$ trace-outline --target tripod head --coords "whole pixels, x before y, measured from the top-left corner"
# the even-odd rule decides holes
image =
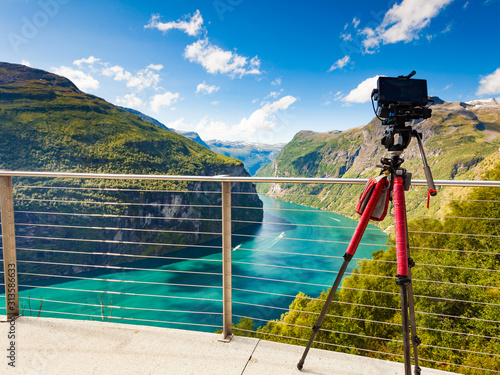
[[[428,100],[427,91],[427,81],[419,79],[410,79],[417,72],[413,71],[408,76],[389,77],[379,77],[377,84],[377,88],[373,90],[371,96],[372,101],[378,101],[377,111],[373,105],[376,116],[381,122],[383,126],[388,126],[382,139],[381,142],[389,151],[403,151],[410,143],[413,133],[411,126],[406,126],[406,123],[418,119],[426,119],[431,117],[432,110],[427,106],[434,101]]]
[[[422,135],[405,124],[413,120],[430,118],[433,112],[428,106],[434,102],[428,99],[427,92],[427,81],[410,78],[417,73],[413,70],[409,75],[395,77],[379,77],[377,84],[377,89],[373,89],[371,96],[373,108],[377,117],[381,122],[383,126],[387,126],[381,144],[391,153],[392,159],[385,158],[381,160],[384,168],[394,174],[400,167],[404,160],[399,156],[410,143],[413,136],[417,139],[424,166],[424,170],[429,188],[428,197],[437,195],[431,172],[426,159],[422,142]],[[377,111],[374,106],[373,100],[378,102]],[[405,182],[405,191],[409,186],[409,181]]]

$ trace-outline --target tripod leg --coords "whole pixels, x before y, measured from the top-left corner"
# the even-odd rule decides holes
[[[413,347],[414,369],[414,375],[421,375],[421,369],[419,365],[418,352],[418,346],[420,345],[421,341],[417,334],[416,327],[414,300],[413,289],[411,282],[408,286],[408,303],[410,319],[411,333],[411,342]],[[407,243],[408,265],[408,278],[412,281],[411,272],[411,268],[415,266],[415,262],[413,260],[410,256],[409,242],[408,235],[408,229],[406,225],[407,239]]]
[[[418,352],[418,346],[421,342],[421,341],[417,334],[416,329],[416,325],[414,305],[414,300],[412,284],[411,283],[407,285],[408,297],[408,305],[410,317],[411,335],[411,342],[413,347],[414,367],[414,375],[421,375],[421,368],[419,367]],[[409,269],[409,278],[411,281],[411,272]]]
[[[401,307],[402,315],[403,337],[405,371],[405,375],[411,375],[411,360],[408,315],[408,292],[407,287],[412,283],[409,277],[408,256],[407,252],[408,248],[408,237],[406,221],[406,213],[404,191],[404,184],[403,177],[397,176],[393,181],[393,193],[395,221],[396,246],[397,260],[397,283],[401,288]]]
[[[333,299],[335,295],[341,280],[349,263],[353,256],[346,253],[344,256],[344,261],[332,287],[328,295],[327,299],[319,316],[317,321],[313,327],[313,331],[308,343],[300,360],[297,365],[297,367],[300,371],[302,369],[306,357],[311,347],[316,336],[320,329],[323,322],[324,318]]]
[[[344,261],[332,287],[329,293],[326,301],[316,323],[313,327],[313,331],[308,343],[300,360],[297,365],[298,370],[302,370],[303,366],[306,357],[323,322],[325,316],[338,288],[346,269],[350,261],[354,255],[361,240],[370,219],[375,209],[384,188],[385,181],[382,178],[376,185],[373,193],[362,215],[349,244],[347,251],[344,256]]]
[[[401,301],[402,325],[403,330],[404,362],[405,371],[405,375],[411,375],[411,365],[410,342],[409,330],[408,317],[408,306],[407,285],[400,283]]]

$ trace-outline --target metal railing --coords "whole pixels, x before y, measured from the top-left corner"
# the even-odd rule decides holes
[[[4,310],[9,319],[22,314],[123,322],[222,332],[222,339],[227,341],[235,333],[302,344],[319,312],[314,306],[321,305],[340,264],[356,222],[346,216],[352,216],[356,192],[306,195],[292,191],[279,193],[280,200],[315,199],[319,201],[347,201],[337,209],[321,210],[284,202],[260,206],[258,197],[269,200],[255,191],[254,184],[319,185],[364,186],[365,179],[274,178],[216,176],[170,176],[0,171],[0,200],[4,273],[5,306],[0,301],[0,313]],[[481,347],[457,346],[450,337],[461,337],[466,341],[476,338],[480,342],[500,344],[500,319],[494,311],[489,318],[473,316],[479,305],[495,311],[500,309],[499,284],[500,269],[468,267],[447,262],[419,262],[413,279],[415,284],[450,289],[450,296],[416,293],[415,301],[427,301],[420,306],[450,303],[471,308],[456,315],[449,311],[417,310],[417,328],[425,337],[431,334],[441,335],[443,343],[422,343],[424,365],[467,373],[500,373],[500,355]],[[393,267],[396,260],[370,256],[374,251],[391,247],[380,228],[370,226],[355,259],[359,264],[345,274],[352,279],[363,278],[383,287],[360,287],[349,281],[341,289],[351,298],[335,300],[335,308],[327,318],[344,323],[334,329],[323,328],[318,338],[319,347],[395,360],[402,360],[397,321],[379,318],[400,311],[391,298],[399,294],[386,285],[394,282],[394,274],[362,274],[366,262]],[[483,258],[500,257],[499,249],[481,248],[481,240],[500,238],[500,232],[488,234],[441,232],[432,228],[410,229],[410,235],[477,239],[477,248],[441,248],[437,239],[435,247],[413,245],[410,251],[442,254],[443,258],[456,253]],[[492,222],[498,229],[499,217],[477,217],[471,212],[456,217],[442,214],[408,213],[409,219],[450,219]],[[424,357],[439,352],[451,353],[455,356],[479,356],[483,365],[475,366]],[[440,188],[500,187],[500,182],[482,181],[435,181]],[[483,322],[486,329],[481,332],[457,331],[453,321]],[[442,275],[449,271],[471,274],[470,282],[443,281]],[[454,298],[452,288],[471,290],[469,300]],[[446,196],[434,200],[437,204],[465,198]],[[369,312],[368,316],[343,314],[354,309]],[[416,180],[411,186],[425,186],[427,182]],[[481,293],[491,296],[490,301],[476,296]],[[355,343],[370,342],[371,348]],[[500,201],[482,201],[493,205]]]

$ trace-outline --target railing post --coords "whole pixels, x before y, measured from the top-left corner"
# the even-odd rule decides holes
[[[17,270],[15,234],[14,209],[13,204],[13,188],[11,176],[2,176],[0,179],[0,207],[1,215],[2,237],[3,251],[4,273],[7,319],[12,319],[19,316],[19,304]]]
[[[222,265],[223,279],[223,326],[222,341],[230,342],[232,335],[232,281],[231,252],[232,251],[231,238],[232,233],[231,228],[231,182],[222,182],[222,255],[223,261]]]

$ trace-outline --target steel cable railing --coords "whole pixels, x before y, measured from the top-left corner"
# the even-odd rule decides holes
[[[224,223],[221,183],[231,183],[232,261],[232,286],[229,298],[234,333],[303,345],[308,341],[312,325],[316,320],[356,225],[353,214],[358,192],[347,192],[320,194],[299,194],[296,181],[283,180],[287,187],[280,190],[279,200],[273,200],[255,191],[244,191],[261,180],[219,177],[204,179],[198,176],[196,189],[148,188],[149,175],[137,189],[129,181],[126,188],[94,184],[84,176],[73,177],[70,186],[50,180],[50,174],[31,183],[28,176],[21,177],[14,190],[17,254],[21,312],[27,315],[152,325],[208,331],[225,330],[228,298],[223,280],[227,272],[222,266],[228,261],[221,255],[227,247],[221,238],[228,230]],[[496,227],[499,219],[469,212],[428,215],[419,210],[407,213],[409,220],[439,220],[444,227],[410,227],[410,250],[418,263],[413,272],[417,330],[422,339],[420,360],[428,366],[465,373],[499,373],[500,331],[499,231],[484,232],[478,223]],[[399,294],[394,281],[396,260],[391,257],[392,245],[380,227],[369,226],[352,266],[346,273],[338,299],[333,303],[318,337],[317,347],[402,361]],[[500,200],[446,196],[432,201],[440,206],[452,203],[500,205]],[[305,199],[323,200],[322,209],[293,204]],[[351,186],[332,179],[314,183]],[[423,199],[409,196],[410,205],[425,203]],[[452,221],[471,223],[462,227],[448,224]],[[7,309],[4,298],[0,302],[0,314]],[[175,181],[175,177],[160,176],[159,180]],[[85,178],[86,185],[76,183],[75,178]],[[359,184],[359,192],[364,180],[344,182]],[[485,182],[489,189],[496,189],[495,185]],[[311,183],[300,179],[300,185]]]
[[[217,238],[221,236],[220,199],[220,186],[216,183],[217,190],[200,189],[196,191],[157,189],[86,188],[75,186],[35,186],[26,184],[16,189],[16,222],[21,310],[32,315],[50,316],[55,315],[73,318],[113,321],[122,320],[135,323],[174,326],[190,326],[189,322],[182,321],[182,314],[196,314],[198,318],[191,326],[210,331],[222,327],[222,311],[214,313],[208,309],[222,309],[221,259],[203,259],[204,254],[220,254],[221,246]],[[174,309],[180,304],[176,300],[199,307],[190,309]],[[181,262],[190,262],[190,269],[175,269]],[[202,196],[201,204],[189,203],[193,196]],[[35,197],[22,195],[27,192],[42,191]],[[119,207],[124,212],[110,211],[106,206]],[[194,279],[193,282],[176,282],[178,279]],[[174,307],[151,309],[151,305]],[[148,266],[130,266],[130,261]],[[183,215],[188,210],[193,210],[194,215]],[[115,201],[123,198],[124,192],[128,201]],[[147,293],[149,288],[157,289],[154,293]],[[35,302],[41,302],[40,307],[32,307]],[[134,279],[140,273],[144,279]],[[135,302],[142,299],[147,305]],[[147,201],[160,199],[160,203]],[[110,301],[102,300],[111,295]],[[216,216],[210,210],[220,212]],[[176,241],[161,241],[168,238]],[[173,293],[162,292],[168,289]],[[127,312],[119,317],[121,311]],[[70,204],[71,210],[65,209]]]
[[[461,332],[438,329],[419,326],[418,328],[421,330],[426,330],[433,331],[450,334],[457,334],[467,336],[472,336],[492,340],[500,340],[500,337],[495,337],[475,334],[468,332]],[[400,324],[387,321],[382,321],[372,320],[364,318],[359,318],[347,316],[334,315],[330,314],[325,315],[332,318],[351,320],[363,322],[375,323],[385,325],[395,326],[400,327]],[[247,292],[258,293],[265,293],[277,296],[281,296],[293,298],[297,296],[279,294],[275,293],[256,291],[235,288],[234,290],[238,290]],[[300,296],[299,299],[304,299],[310,301],[318,301],[325,302],[325,300],[323,299],[304,296]],[[319,312],[313,312],[309,311],[297,310],[288,309],[287,311],[296,312],[302,312],[308,314],[319,315]],[[266,322],[266,323],[271,321],[267,320],[256,318],[250,318],[252,319]],[[390,308],[388,308],[395,311],[398,309]],[[417,312],[420,314],[426,314],[421,312]],[[373,308],[377,306],[368,306]],[[384,293],[391,293],[389,292],[381,292]],[[244,318],[241,315],[240,318]],[[498,323],[497,321],[492,323]]]
[[[429,301],[423,305],[436,304],[469,305],[475,310],[477,305],[489,309],[497,309],[500,305],[500,299],[495,297],[500,285],[492,280],[500,271],[497,263],[489,268],[480,263],[474,266],[470,266],[460,263],[456,264],[443,262],[439,258],[433,257],[433,261],[419,262],[418,267],[441,272],[451,271],[465,274],[469,272],[487,276],[485,282],[463,282],[427,277],[417,277],[421,274],[415,270],[414,283],[425,283],[436,284],[441,288],[464,288],[470,291],[470,295],[465,295],[466,298],[454,298],[453,293],[446,295],[438,295],[419,293],[414,295],[417,306],[422,305],[418,301]],[[489,341],[498,343],[500,339],[500,315],[493,319],[486,319],[479,317],[448,314],[447,309],[443,309],[442,313],[431,310],[416,311],[417,317],[429,317],[425,319],[417,319],[418,330],[425,333],[429,336],[433,333],[446,336],[445,341],[449,341],[451,337],[464,337],[468,342],[472,338],[483,341],[486,345]],[[273,337],[273,326],[278,324],[289,327],[283,332],[274,336],[279,341],[283,342],[284,337],[288,338],[290,343],[307,342],[310,335],[310,328],[316,320],[309,320],[309,325],[300,325],[289,323],[287,319],[288,314],[296,321],[302,319],[301,316],[313,314],[318,315],[320,310],[306,311],[292,308],[293,304],[300,304],[299,300],[307,297],[286,295],[267,291],[278,299],[289,298],[291,306],[285,309],[271,304],[251,305],[265,310],[278,310],[283,316],[277,320],[270,320],[258,315],[238,315],[242,319],[251,319],[260,328],[253,334],[257,337],[263,338],[267,335]],[[444,345],[436,344],[431,342],[422,344],[422,349],[428,353],[448,352],[456,353],[442,358],[457,358],[457,355],[484,357],[476,362],[480,366],[471,366],[461,363],[453,363],[442,359],[436,360],[430,355],[422,361],[436,365],[440,363],[447,364],[437,368],[456,370],[462,372],[476,370],[482,373],[499,372],[496,363],[499,356],[495,351],[498,346],[488,351],[481,347],[477,350],[464,348],[461,343],[447,346],[448,342]],[[372,294],[375,301],[385,295],[398,297],[400,293],[384,290],[374,290],[344,286],[343,290],[348,291],[355,302],[335,301],[339,305],[350,305],[357,309],[362,308],[369,310],[382,311],[377,315],[382,316],[384,311],[400,312],[397,303],[392,305],[366,304],[358,302],[352,293],[367,295]],[[499,258],[498,246],[493,248],[484,247],[466,248],[437,246],[435,247],[413,246],[409,249],[420,251],[429,251],[435,254],[467,254],[481,256],[490,259]],[[451,237],[464,238],[460,241],[468,241],[467,236],[476,240],[486,240],[495,241],[499,238],[498,233],[490,233],[458,232],[442,230],[438,232],[425,228],[417,230],[409,230],[410,235]],[[487,333],[443,329],[419,324],[419,321],[429,322],[429,318],[438,322],[443,320],[455,320],[489,325],[483,329]],[[238,250],[243,251],[260,252],[271,256],[279,254],[284,263],[289,259],[284,256],[303,257],[313,257],[326,261],[329,257],[341,259],[342,250],[336,255],[313,254],[304,252],[282,251],[277,251],[263,247],[248,249],[242,246]],[[275,283],[298,284],[306,286],[313,286],[329,288],[330,285],[318,284],[291,279],[284,279],[234,274],[235,278],[244,278]],[[273,258],[274,264],[260,264],[253,262],[241,262],[247,266],[274,267],[280,269],[290,269],[297,273],[304,272],[332,272],[328,269],[313,269],[306,267],[289,267],[285,264],[277,263]],[[398,325],[387,321],[381,321],[337,314],[327,314],[341,322],[349,321],[398,327]],[[368,340],[373,339],[389,342],[394,342],[394,335],[387,337],[382,336],[378,337],[365,333],[345,332],[330,329],[325,331],[331,333],[335,332],[353,337],[346,342],[355,342],[354,337],[363,337]],[[385,275],[365,273],[358,271],[354,273],[347,273],[348,277],[393,279],[395,274]],[[499,200],[459,199],[442,199],[441,202],[485,202],[499,204]],[[491,222],[496,223],[499,219],[495,217],[477,217],[465,214],[465,219],[472,223],[477,219],[484,222]],[[372,259],[367,262],[374,264],[382,264],[393,265],[397,262],[385,259]],[[484,294],[483,290],[475,293],[474,289],[487,289],[493,298],[489,301],[485,301],[484,296],[477,298],[477,294]],[[263,290],[234,288],[239,292],[252,293],[267,293]],[[310,224],[299,224],[293,223],[281,223],[282,227],[290,226],[315,227]],[[349,228],[334,225],[326,225],[324,230],[340,230]],[[301,332],[300,336],[293,336],[293,327],[300,327],[307,332]],[[463,216],[439,215],[438,218],[447,219],[462,219]],[[287,202],[291,196],[300,197],[299,194],[283,194],[279,197]],[[252,330],[245,329],[244,321],[238,329],[247,335],[251,334]],[[408,217],[429,218],[435,219],[437,215],[410,215]],[[243,299],[235,301],[236,304],[249,305]],[[318,300],[324,303],[324,298],[306,298],[310,301]],[[296,212],[306,212],[310,209],[299,208]],[[272,212],[281,211],[287,211],[279,208],[272,208]],[[336,242],[332,241],[313,240],[307,242]],[[337,213],[343,213],[345,210],[333,210]],[[281,225],[277,221],[269,225]],[[263,239],[267,236],[252,236]],[[335,326],[345,326],[345,323],[340,323]],[[319,346],[328,344],[323,341]],[[288,240],[295,241],[288,235]],[[320,288],[316,295],[322,293]],[[486,359],[494,359],[492,363]],[[491,363],[493,368],[486,365]],[[426,272],[427,276],[433,272]],[[374,316],[372,312],[367,316]],[[355,345],[352,349],[359,349]],[[397,302],[396,298],[391,302]],[[361,261],[359,257],[355,260]],[[475,279],[480,280],[481,276]]]

